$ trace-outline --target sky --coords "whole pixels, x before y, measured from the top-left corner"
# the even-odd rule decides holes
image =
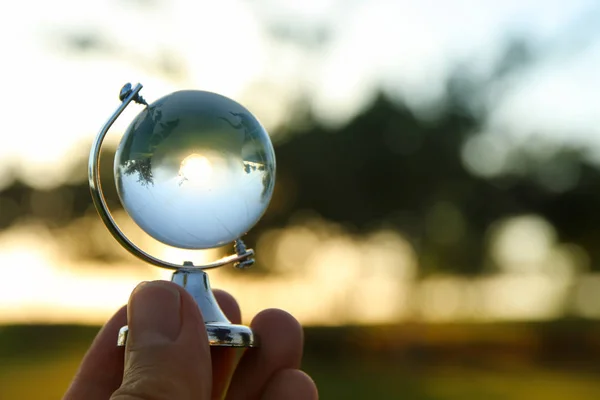
[[[379,87],[409,103],[417,112],[428,113],[443,99],[446,78],[460,65],[485,80],[511,37],[525,37],[540,54],[539,60],[522,73],[481,93],[475,101],[491,110],[483,133],[496,136],[509,135],[521,138],[540,132],[563,141],[591,144],[600,149],[600,72],[600,30],[594,22],[600,14],[600,5],[593,1],[476,1],[335,0],[321,1],[210,1],[110,0],[90,4],[69,0],[47,2],[33,0],[14,3],[10,13],[0,15],[0,45],[5,54],[2,63],[0,108],[6,113],[0,157],[0,187],[10,184],[14,172],[31,184],[42,187],[60,184],[84,144],[88,143],[117,105],[116,94],[125,81],[144,83],[143,95],[151,101],[177,89],[203,89],[222,93],[248,105],[269,128],[288,118],[290,107],[300,96],[310,97],[315,114],[330,124],[342,123],[366,105]],[[116,141],[135,111],[118,120],[110,140]]]
[[[473,172],[489,176],[501,172],[507,143],[519,143],[540,132],[553,141],[589,146],[600,160],[600,32],[598,1],[484,0],[443,1],[373,0],[256,0],[251,2],[239,0],[108,0],[95,2],[26,0],[12,3],[9,12],[0,12],[0,82],[3,119],[0,147],[0,189],[17,177],[38,188],[57,186],[69,178],[66,174],[78,160],[86,159],[92,139],[118,105],[118,92],[125,82],[143,83],[142,95],[150,102],[178,89],[199,89],[219,92],[244,104],[272,131],[288,117],[296,101],[307,97],[315,114],[327,124],[343,124],[370,101],[379,88],[404,101],[425,118],[444,101],[446,79],[459,68],[469,72],[475,81],[486,82],[511,38],[525,38],[538,57],[518,75],[510,76],[484,88],[472,101],[487,112],[481,138],[465,147],[466,164]],[[274,253],[283,276],[249,282],[216,272],[215,279],[243,299],[244,312],[252,313],[268,305],[289,309],[304,322],[325,324],[387,321],[400,315],[436,320],[452,317],[551,318],[561,311],[558,300],[567,295],[578,253],[558,242],[545,222],[530,216],[501,226],[495,256],[514,254],[520,244],[508,239],[520,232],[539,239],[530,259],[522,248],[525,260],[507,260],[504,275],[471,282],[452,277],[436,277],[414,286],[415,254],[398,233],[376,232],[373,238],[354,238],[319,221],[316,231],[331,229],[321,238],[314,229],[301,226],[265,237],[257,246],[257,255]],[[39,226],[15,226],[0,235],[0,322],[49,321],[100,323],[126,299],[130,290],[142,279],[168,278],[168,273],[152,268],[111,271],[94,264],[83,271],[69,265],[63,249],[54,248],[47,231]],[[599,277],[589,277],[579,294],[582,315],[600,317]],[[141,108],[132,104],[114,126],[106,142],[116,144],[129,122]],[[348,293],[371,299],[376,308],[362,302],[354,305],[355,314],[347,314]],[[13,284],[24,273],[12,265],[28,265],[28,287],[16,290]],[[289,262],[305,265],[304,276],[295,276]],[[390,264],[400,265],[398,279],[390,280]],[[314,302],[296,302],[307,293],[315,293]],[[553,271],[541,271],[549,258],[555,263]],[[166,258],[181,259],[182,254],[171,249]],[[421,310],[410,304],[415,299],[424,299]],[[267,245],[277,246],[275,252],[259,251]],[[292,241],[297,254],[288,258]]]

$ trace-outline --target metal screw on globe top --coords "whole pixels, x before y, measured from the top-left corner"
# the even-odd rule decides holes
[[[259,221],[270,202],[275,182],[275,154],[268,134],[256,118],[240,104],[216,93],[192,90],[174,92],[149,105],[140,95],[141,83],[134,87],[128,83],[121,90],[119,97],[122,102],[100,131],[92,146],[89,159],[88,176],[92,200],[102,220],[111,234],[127,251],[146,262],[156,266],[174,270],[171,281],[186,289],[195,299],[204,317],[210,346],[254,347],[258,345],[258,339],[249,327],[232,324],[220,309],[212,292],[206,270],[230,264],[239,269],[249,268],[254,262],[254,251],[246,247],[241,237]],[[119,116],[132,101],[145,107],[130,124],[117,149],[114,162],[115,183],[120,200],[126,212],[146,233],[166,245],[183,249],[212,249],[232,242],[234,253],[210,263],[195,266],[191,261],[183,261],[179,264],[161,260],[144,251],[128,239],[116,223],[106,203],[100,180],[100,155],[102,144],[108,131]],[[126,325],[119,333],[118,346],[125,346],[128,329]]]

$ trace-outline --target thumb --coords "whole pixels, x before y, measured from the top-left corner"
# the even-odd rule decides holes
[[[161,281],[140,284],[131,295],[128,305],[128,326],[129,330],[125,352],[125,363],[122,386],[112,395],[111,400],[199,400],[210,399],[212,378],[210,351],[204,323],[198,307],[192,297],[182,288],[170,282]]]

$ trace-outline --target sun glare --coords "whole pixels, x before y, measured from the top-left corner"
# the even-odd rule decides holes
[[[213,165],[207,157],[194,153],[183,160],[180,167],[179,174],[181,181],[181,183],[188,182],[192,184],[205,184],[211,181],[213,173]]]

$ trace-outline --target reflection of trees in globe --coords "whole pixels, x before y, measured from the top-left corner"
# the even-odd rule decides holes
[[[146,158],[130,160],[126,161],[122,168],[123,173],[128,176],[134,173],[138,173],[138,182],[144,186],[152,185],[154,182],[153,178],[152,169],[151,157]]]
[[[272,192],[274,188],[275,179],[273,179],[274,167],[275,169],[274,164],[268,164],[267,171],[263,175],[262,184],[263,182],[263,190],[261,196],[265,199],[269,197]]]
[[[263,129],[252,115],[244,113],[229,112],[234,117],[240,118],[238,123],[230,121],[228,118],[220,117],[234,129],[241,129],[244,133],[244,145],[242,149],[242,155],[244,170],[247,174],[258,172],[262,175],[263,190],[261,196],[264,198],[270,195],[274,181],[272,178],[274,166],[268,162],[267,155],[265,151],[265,147],[257,140],[261,137],[260,133]]]
[[[124,145],[123,152],[130,155],[130,159],[123,163],[122,167],[124,175],[131,175],[138,172],[138,181],[146,186],[154,184],[151,160],[160,144],[170,137],[180,124],[180,118],[173,118],[168,121],[163,121],[163,108],[164,100],[155,103],[145,109],[129,129],[137,135],[148,137],[141,147],[140,143],[130,139]],[[243,144],[241,150],[244,171],[248,174],[259,173],[263,184],[262,197],[268,197],[272,191],[274,169],[265,150],[265,146],[260,140],[263,129],[253,116],[247,113],[230,111],[232,118],[218,117],[227,123],[230,127],[243,132]],[[137,147],[133,150],[134,142]]]
[[[151,131],[147,146],[143,151],[132,152],[131,148],[134,142],[130,141],[126,142],[124,150],[128,153],[132,154],[132,159],[126,161],[122,166],[124,175],[131,175],[138,172],[138,182],[145,186],[153,185],[152,158],[156,149],[160,144],[164,140],[171,135],[179,124],[179,119],[174,119],[170,121],[161,122],[162,116],[162,112],[160,108],[164,102],[158,102],[146,108],[140,115],[140,118],[132,124],[130,130],[140,132]]]

